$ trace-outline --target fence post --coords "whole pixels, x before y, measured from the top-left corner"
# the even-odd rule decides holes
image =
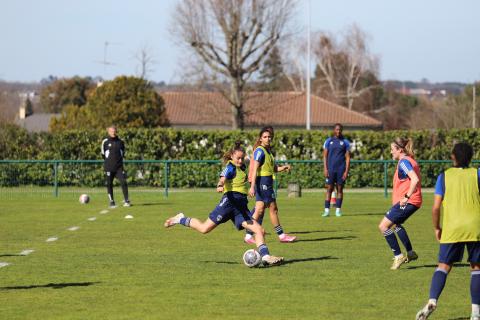
[[[54,163],[54,196],[57,197],[58,197],[58,163],[56,160]]]
[[[165,178],[164,179],[165,188],[164,195],[167,199],[168,198],[168,194],[169,180],[170,164],[169,160],[166,160],[165,164],[164,173]]]
[[[388,179],[387,181],[388,169],[387,171],[388,162],[384,160],[384,197],[387,198],[388,196],[388,185],[387,187]]]

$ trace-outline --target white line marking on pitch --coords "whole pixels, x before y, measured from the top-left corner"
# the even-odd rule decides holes
[[[9,265],[10,265],[10,263],[2,262],[0,262],[0,268],[5,267]]]
[[[79,229],[81,227],[77,226],[74,226],[67,229],[67,230],[71,231],[75,231]]]
[[[24,251],[20,252],[20,255],[25,256],[26,256],[34,252],[34,250],[32,249],[25,249],[27,250],[22,250]]]
[[[106,214],[110,211],[106,210],[102,210],[101,212],[100,210],[100,214]]]
[[[90,217],[92,218],[89,218],[86,220],[90,221],[94,221],[98,218],[94,217]]]
[[[58,240],[58,237],[51,237],[47,239],[46,242],[53,242]]]

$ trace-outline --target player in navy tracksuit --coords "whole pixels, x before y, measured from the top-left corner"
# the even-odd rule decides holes
[[[343,126],[339,123],[334,125],[333,136],[327,139],[324,144],[323,160],[324,166],[324,174],[326,179],[327,189],[324,212],[322,216],[325,217],[329,216],[331,195],[336,185],[337,192],[336,197],[336,216],[341,217],[341,209],[343,198],[343,187],[349,171],[350,163],[350,142],[342,136]]]
[[[107,128],[108,137],[102,141],[101,151],[104,162],[104,167],[106,178],[107,190],[111,208],[115,208],[116,206],[113,195],[113,179],[116,177],[120,182],[124,198],[124,206],[129,207],[130,203],[128,196],[128,189],[126,179],[126,174],[123,167],[123,160],[125,152],[125,144],[117,135],[117,130],[115,126],[111,126]]]

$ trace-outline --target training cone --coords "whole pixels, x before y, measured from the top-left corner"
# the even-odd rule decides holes
[[[334,190],[331,195],[330,204],[331,207],[336,207],[336,193]]]

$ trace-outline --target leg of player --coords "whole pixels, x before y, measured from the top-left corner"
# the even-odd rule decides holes
[[[337,191],[336,198],[336,203],[335,201],[336,207],[336,211],[335,213],[337,217],[341,217],[342,215],[341,209],[343,200],[343,184],[341,184],[337,183],[336,186]]]
[[[265,205],[263,201],[256,201],[254,211],[251,217],[261,225],[262,225],[265,208]],[[250,244],[254,244],[255,242],[254,235],[253,237],[253,232],[249,231],[249,229],[245,228],[246,229],[246,233],[244,238],[244,242]]]
[[[394,229],[395,232],[398,237],[403,244],[407,252],[407,262],[410,262],[418,259],[418,254],[414,251],[408,235],[406,229],[401,224],[397,224]]]
[[[387,243],[391,249],[394,256],[393,263],[390,269],[394,270],[398,269],[401,265],[406,262],[407,258],[402,254],[401,250],[394,232],[391,228],[393,226],[393,222],[388,219],[389,218],[384,217],[378,226],[380,231],[384,236]]]
[[[476,263],[470,262],[471,270],[471,276],[470,289],[471,297],[472,309],[471,320],[480,320],[480,263]]]
[[[116,206],[115,201],[114,203],[113,188],[113,182],[114,176],[112,172],[105,172],[106,176],[107,193],[109,198],[109,207],[111,208],[115,208]]]
[[[433,275],[430,288],[430,295],[429,300],[425,306],[418,312],[416,316],[416,320],[424,320],[428,318],[435,310],[437,306],[437,301],[440,296],[445,285],[448,273],[452,270],[452,265],[447,264],[443,263],[439,263],[437,268]]]
[[[285,233],[284,232],[279,220],[278,211],[278,207],[276,201],[274,201],[269,204],[269,213],[271,221],[277,234],[279,238],[280,242],[286,243],[293,242],[296,240],[296,236],[292,236]]]
[[[199,219],[186,217],[183,213],[179,213],[174,216],[169,218],[165,221],[164,226],[168,228],[178,224],[191,228],[203,234],[208,233],[214,229],[217,225],[209,217],[206,221],[202,222]]]
[[[277,257],[270,254],[263,235],[262,228],[257,222],[253,220],[252,220],[242,222],[242,227],[254,233],[254,236],[257,247],[257,249],[260,254],[262,258],[263,263],[267,265],[271,265],[271,266],[280,264],[284,259],[283,257]]]
[[[117,178],[119,179],[121,186],[124,198],[124,205],[122,206],[129,207],[131,206],[129,199],[128,192],[128,188],[126,178],[127,178],[126,175],[125,171],[122,170],[117,172]]]
[[[328,217],[330,212],[330,202],[332,193],[334,189],[334,185],[332,184],[327,184],[327,188],[325,201],[324,212],[322,215],[322,217]]]

